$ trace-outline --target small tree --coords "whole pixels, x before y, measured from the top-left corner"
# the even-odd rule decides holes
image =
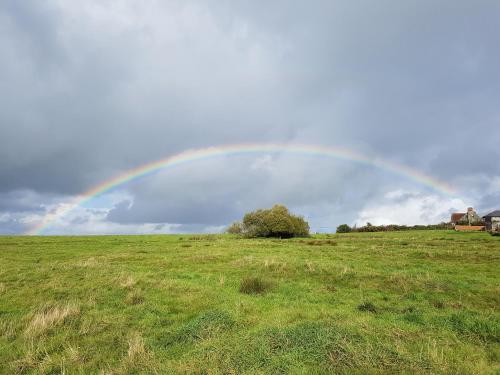
[[[338,226],[336,230],[337,233],[347,233],[351,232],[352,228],[348,225],[346,224],[342,224]]]
[[[290,214],[289,210],[284,205],[276,205],[269,209],[261,209],[245,214],[241,225],[241,229],[240,233],[247,237],[272,237],[287,238],[305,236],[309,235],[309,224],[301,217]],[[236,230],[238,223],[233,223],[230,228]]]
[[[227,233],[234,234],[241,234],[243,229],[242,227],[242,223],[239,221],[235,221],[237,222],[232,223],[226,230]]]

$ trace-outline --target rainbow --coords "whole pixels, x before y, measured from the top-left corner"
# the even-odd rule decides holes
[[[104,182],[88,190],[70,202],[61,206],[56,210],[46,215],[39,224],[26,233],[30,235],[42,235],[44,231],[71,211],[98,196],[138,178],[154,173],[158,171],[187,163],[215,157],[267,153],[291,153],[309,156],[326,157],[353,162],[381,169],[407,178],[447,196],[456,196],[455,191],[447,184],[410,167],[390,161],[372,158],[355,151],[344,148],[302,144],[259,143],[257,144],[237,144],[189,150],[131,169]]]

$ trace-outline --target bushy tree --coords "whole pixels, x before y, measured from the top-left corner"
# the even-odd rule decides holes
[[[352,228],[348,225],[346,224],[342,224],[338,226],[336,230],[337,233],[347,233],[351,232]]]
[[[286,238],[306,236],[309,235],[309,224],[300,216],[292,215],[286,207],[282,205],[276,205],[269,209],[261,209],[245,214],[241,226],[241,234],[247,237],[273,237]],[[233,227],[236,223],[230,226]]]
[[[226,230],[227,233],[234,234],[241,234],[243,230],[243,226],[241,222],[239,221],[235,221],[237,222],[232,223]]]

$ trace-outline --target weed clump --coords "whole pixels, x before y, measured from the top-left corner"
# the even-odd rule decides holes
[[[143,294],[139,291],[132,291],[128,293],[125,300],[126,304],[131,305],[136,305],[141,304],[144,302],[144,298]]]
[[[375,313],[377,312],[377,308],[376,307],[372,302],[366,301],[359,305],[358,305],[357,309],[360,311],[367,312]]]
[[[312,246],[318,246],[329,245],[333,246],[337,245],[337,242],[332,240],[311,240],[305,241],[301,240],[300,242]]]
[[[248,294],[264,294],[271,286],[269,282],[265,281],[258,277],[246,277],[241,281],[239,290],[241,293]]]
[[[440,309],[444,309],[445,307],[445,303],[443,301],[437,300],[438,301],[433,301],[432,304],[435,308]]]
[[[405,320],[410,323],[419,324],[424,324],[422,312],[417,308],[414,306],[410,306],[402,310],[402,312],[404,315],[404,320]]]

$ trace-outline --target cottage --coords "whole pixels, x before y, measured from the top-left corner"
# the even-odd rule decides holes
[[[475,231],[480,230],[478,231],[484,230],[484,224],[483,220],[479,216],[472,207],[469,207],[466,213],[453,213],[451,217],[451,223],[457,231]]]
[[[500,230],[500,210],[496,210],[484,216],[483,217],[485,224],[487,230]]]
[[[450,223],[454,225],[457,225],[460,220],[461,219],[467,214],[464,212],[462,213],[453,213],[451,214],[451,218]]]

